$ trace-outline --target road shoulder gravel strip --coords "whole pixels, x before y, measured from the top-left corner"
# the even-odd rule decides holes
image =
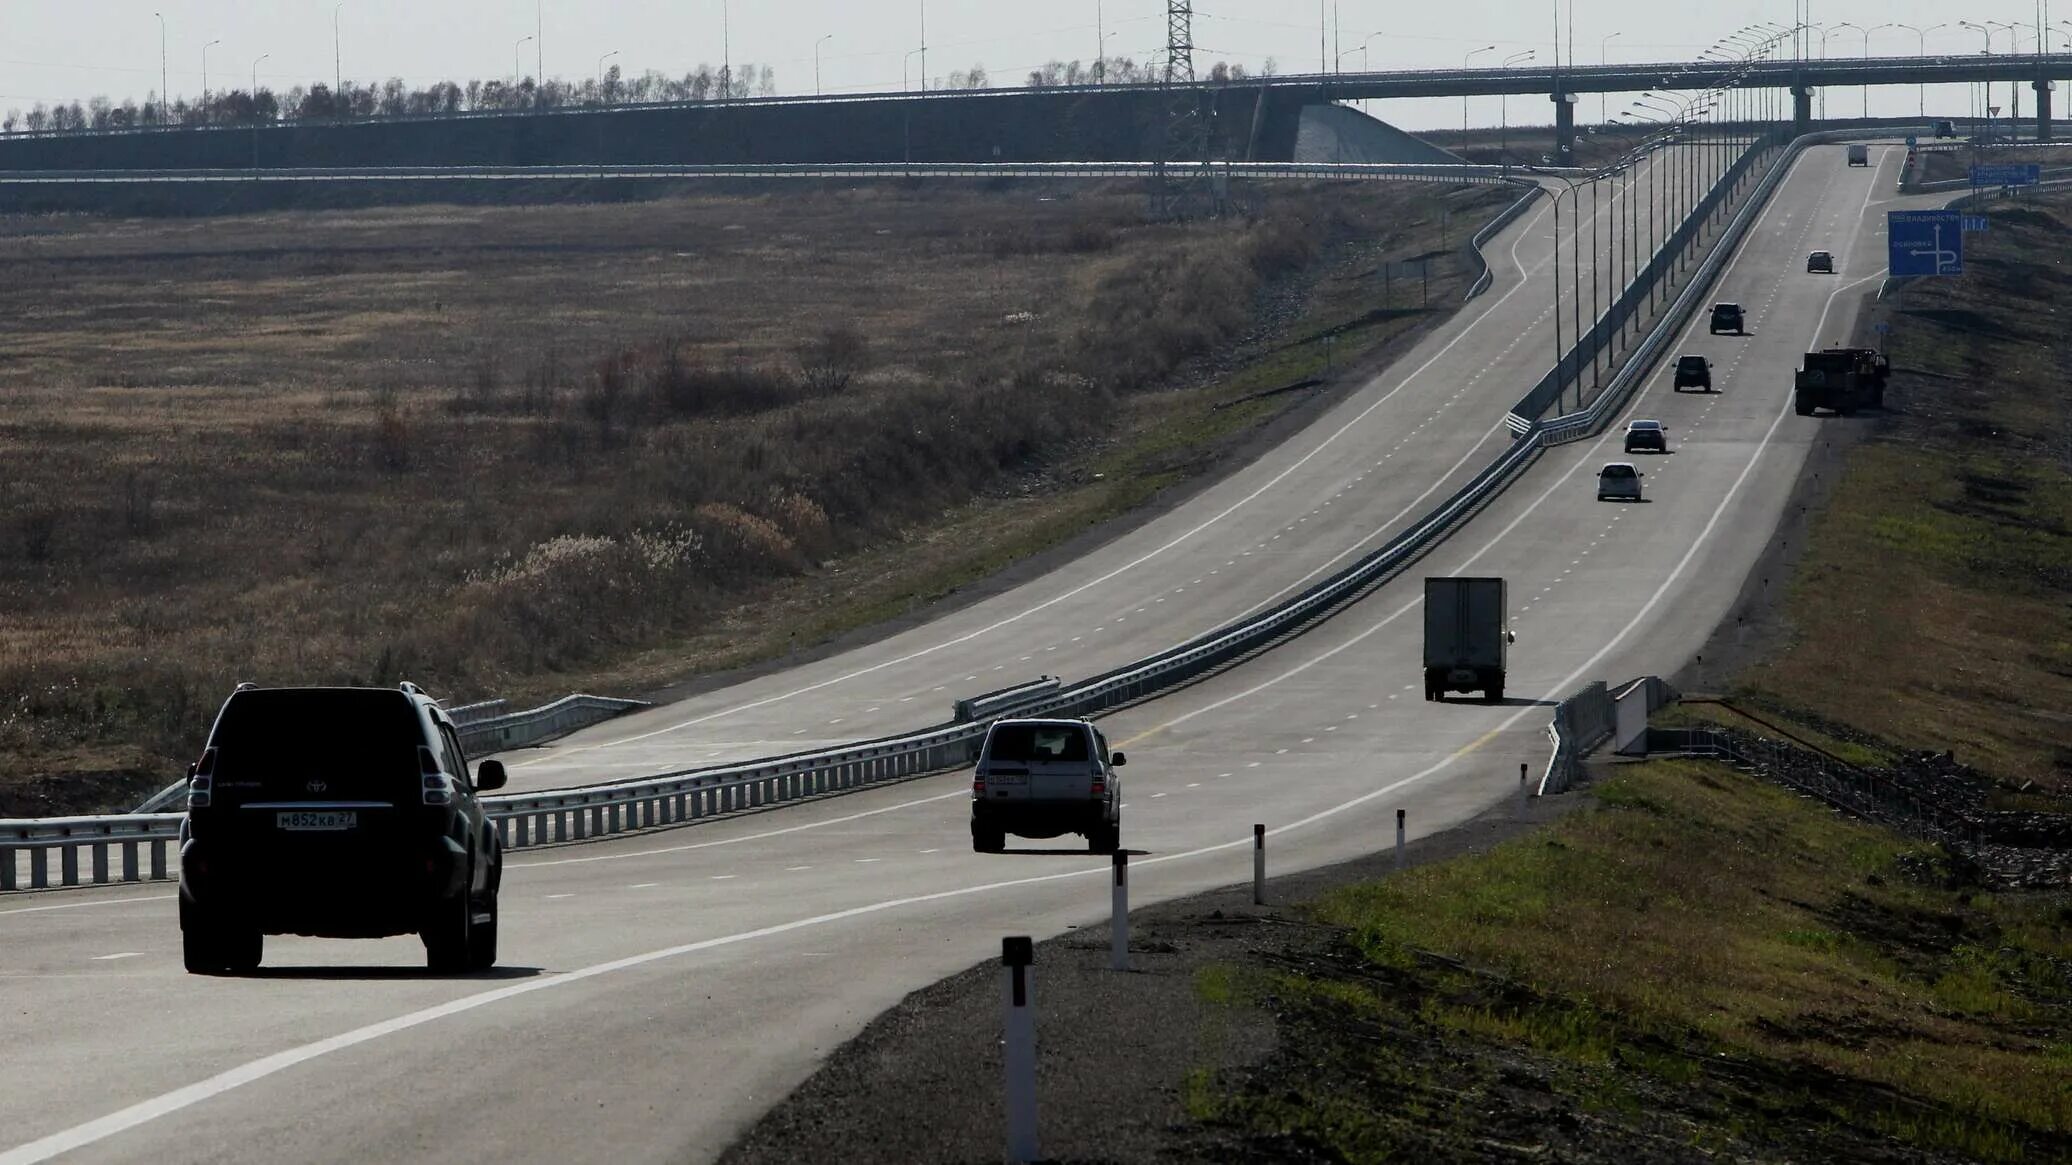
[[[1046,1160],[1228,1162],[1255,1149],[1193,1122],[1186,1107],[1189,1082],[1262,1065],[1277,1051],[1276,1021],[1263,1010],[1218,1004],[1203,972],[1259,958],[1298,958],[1332,947],[1338,931],[1310,920],[1301,905],[1337,888],[1384,878],[1395,868],[1393,850],[1348,863],[1268,880],[1267,907],[1253,906],[1248,883],[1131,911],[1131,972],[1109,970],[1109,926],[1084,927],[1036,946],[1035,965],[1040,1126]],[[776,1165],[798,1161],[951,1162],[999,1160],[1003,1144],[1002,971],[995,960],[910,994],[835,1052],[819,1070],[759,1121],[720,1158],[727,1165]],[[1415,866],[1484,851],[1590,803],[1585,795],[1536,799],[1525,816],[1510,801],[1457,828],[1407,844],[1405,861]]]

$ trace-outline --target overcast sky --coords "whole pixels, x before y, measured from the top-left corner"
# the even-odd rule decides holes
[[[337,11],[344,73],[362,80],[400,77],[411,84],[510,76],[515,56],[527,76],[535,71],[536,45],[513,43],[543,27],[537,50],[548,76],[588,77],[606,52],[628,73],[652,69],[678,74],[721,61],[723,3],[731,20],[731,60],[773,65],[782,92],[813,91],[815,42],[823,35],[821,81],[828,92],[898,89],[909,50],[921,46],[924,0],[536,0],[504,0],[346,0]],[[330,79],[333,71],[333,0],[94,0],[76,5],[43,0],[0,0],[0,109],[95,96],[142,98],[158,87],[161,12],[173,93],[198,94],[206,42],[210,88],[249,86],[256,57],[260,84],[278,89]],[[1049,60],[1094,57],[1098,14],[1111,54],[1147,58],[1164,50],[1164,0],[925,0],[927,72],[935,78],[980,63],[1001,83]],[[1390,0],[1322,0],[1327,17],[1333,7],[1345,68],[1456,67],[1470,50],[1495,42],[1505,51],[1479,55],[1477,65],[1533,49],[1542,63],[1552,54],[1554,0],[1452,0],[1424,5]],[[1576,0],[1573,38],[1579,62],[1654,60],[1688,58],[1738,27],[1761,20],[1791,23],[1794,0]],[[1282,72],[1315,71],[1320,61],[1318,0],[1195,0],[1198,65],[1221,59],[1258,71],[1271,57]],[[1981,34],[1954,27],[1956,20],[2021,22],[2023,51],[2033,51],[2036,4],[2028,0],[1815,0],[1812,20],[1822,23],[1953,25],[1928,36],[1929,52],[1978,52]],[[1369,112],[1410,127],[1459,124],[1458,101],[1375,103]],[[1870,38],[1873,54],[1912,54],[1915,34],[1886,27]],[[1873,111],[1911,112],[1916,96],[1911,89],[1873,95]],[[1830,55],[1861,54],[1863,34],[1842,28],[1827,41]],[[1949,112],[1964,113],[1968,95],[1957,88],[1929,99]],[[1513,98],[1511,117],[1546,121],[1546,112]],[[1477,102],[1475,121],[1494,123],[1497,101]],[[1852,89],[1840,109],[1859,112],[1861,93]],[[1996,52],[2009,47],[2005,33],[1994,33]],[[2072,17],[2072,0],[2058,0],[2064,17]]]

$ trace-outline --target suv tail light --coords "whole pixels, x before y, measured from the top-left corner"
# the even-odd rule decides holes
[[[1107,790],[1107,784],[1104,776],[1096,776],[1091,783],[1091,796],[1096,797],[1105,797]]]
[[[420,745],[418,749],[420,764],[422,792],[422,803],[429,806],[446,806],[453,803],[449,776],[444,773],[434,752],[429,747]]]
[[[213,771],[216,765],[218,750],[214,747],[208,747],[195,765],[188,780],[187,809],[210,808],[212,800]]]

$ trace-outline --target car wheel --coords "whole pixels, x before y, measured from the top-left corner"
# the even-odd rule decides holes
[[[1088,834],[1088,851],[1095,854],[1113,854],[1120,847],[1120,821],[1112,824],[1105,823],[1094,827]]]
[[[1485,694],[1487,702],[1494,704],[1502,704],[1504,697],[1504,687],[1500,684],[1486,689]]]
[[[973,850],[979,853],[999,853],[1005,849],[1005,831],[1000,829],[984,829],[974,828],[973,833]]]
[[[487,920],[475,919],[472,923],[468,963],[468,969],[478,971],[487,970],[495,966],[498,954],[498,893],[493,888],[487,895]]]
[[[472,903],[466,893],[462,892],[436,909],[433,919],[420,933],[426,949],[428,970],[438,973],[454,973],[470,969],[474,928]]]

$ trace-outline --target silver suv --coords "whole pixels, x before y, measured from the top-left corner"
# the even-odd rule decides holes
[[[1105,738],[1091,722],[1077,719],[1019,719],[994,722],[985,739],[973,779],[971,830],[975,852],[1001,852],[1008,834],[1034,838],[1054,838],[1072,832],[1086,837],[1091,853],[1113,853],[1120,845],[1120,785],[1115,770],[1127,763],[1121,752],[1110,754]]]

